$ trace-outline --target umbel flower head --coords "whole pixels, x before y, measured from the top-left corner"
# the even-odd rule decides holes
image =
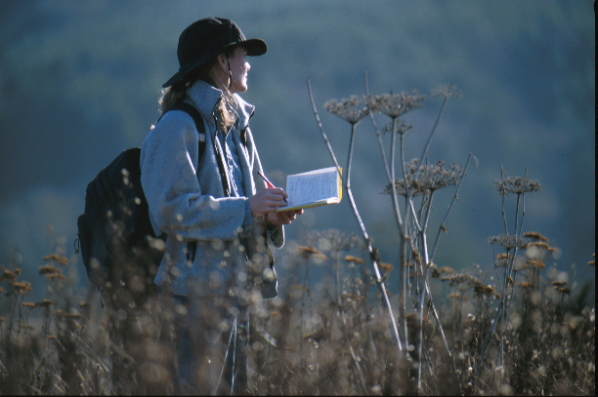
[[[413,189],[413,196],[421,194],[427,191],[434,191],[444,187],[457,184],[463,175],[463,169],[457,165],[451,164],[448,168],[444,168],[445,163],[441,160],[435,164],[427,164],[422,166],[416,181],[414,180],[420,159],[414,159],[406,164],[406,174],[407,184],[404,179],[397,179],[395,182],[395,187],[397,194],[405,196],[408,189]],[[382,193],[387,194],[392,194],[390,183]]]
[[[339,101],[335,99],[331,99],[324,104],[324,108],[329,112],[338,116],[339,117],[352,124],[356,124],[367,115],[368,115],[369,111],[366,98],[364,96],[360,97],[353,94],[350,98],[344,98]]]
[[[396,118],[410,111],[415,108],[420,107],[422,102],[426,99],[425,95],[419,95],[415,89],[411,94],[404,92],[397,94],[392,93],[392,92],[380,95],[370,96],[367,97],[368,106],[371,111],[383,113],[392,118]]]
[[[462,94],[457,88],[455,84],[451,83],[445,85],[441,85],[432,90],[431,94],[432,98],[438,97],[441,96],[446,98],[447,99],[453,96],[457,98],[460,98]]]
[[[532,180],[526,177],[514,176],[503,179],[494,181],[497,185],[496,187],[500,195],[515,194],[522,194],[528,192],[534,192],[540,190],[541,186],[538,180]]]
[[[440,279],[449,283],[449,285],[453,287],[462,292],[465,292],[475,287],[480,287],[484,286],[482,281],[476,277],[469,274],[463,273],[458,274],[450,274],[442,276]]]
[[[497,236],[493,236],[488,239],[489,244],[498,244],[502,246],[507,249],[518,248],[526,248],[527,242],[523,239],[518,236],[514,235],[506,235],[501,233],[501,234]]]

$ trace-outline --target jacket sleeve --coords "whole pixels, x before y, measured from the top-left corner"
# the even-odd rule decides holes
[[[143,144],[141,152],[141,182],[148,204],[151,219],[154,229],[175,235],[178,240],[210,240],[214,239],[231,240],[235,238],[243,224],[246,213],[246,197],[217,197],[202,192],[197,176],[198,168],[198,133],[192,118],[184,112],[170,111],[149,134]],[[201,161],[210,162],[213,152],[209,139]],[[213,171],[214,175],[208,176],[208,186],[221,186],[220,177]],[[205,155],[211,158],[204,159]]]
[[[259,177],[258,172],[264,173],[261,163],[253,138],[249,129],[247,129],[248,139],[250,140],[253,151],[252,155],[253,163],[253,180],[255,181],[256,193],[268,187],[267,186],[264,181]],[[281,249],[284,245],[285,239],[284,226],[280,225],[270,230],[266,229],[265,217],[261,217],[258,221],[260,224],[261,230],[267,230],[267,235],[269,235],[271,240],[275,247]]]

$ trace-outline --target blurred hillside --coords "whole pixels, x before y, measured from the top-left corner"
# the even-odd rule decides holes
[[[0,264],[22,262],[25,279],[33,280],[42,256],[50,250],[46,225],[53,225],[53,237],[63,238],[67,254],[71,256],[77,217],[83,210],[86,184],[123,149],[140,145],[159,113],[157,101],[161,85],[177,70],[176,48],[180,32],[193,21],[213,14],[237,21],[247,37],[261,37],[270,47],[265,56],[250,59],[249,90],[243,97],[257,106],[252,128],[267,175],[284,187],[284,176],[332,164],[313,116],[305,82],[310,75],[317,107],[340,162],[346,162],[349,126],[323,110],[325,100],[364,93],[364,71],[368,72],[370,93],[418,90],[426,95],[435,86],[453,81],[463,93],[462,99],[449,102],[430,150],[430,161],[464,164],[470,151],[479,159],[479,169],[470,168],[440,244],[436,262],[457,268],[470,267],[474,261],[490,272],[494,254],[486,239],[503,231],[500,196],[496,193],[493,181],[500,178],[501,164],[509,175],[525,175],[542,183],[542,191],[526,196],[525,230],[540,231],[562,250],[557,267],[566,272],[574,262],[579,280],[592,276],[594,270],[585,264],[595,249],[595,27],[592,1],[496,1],[492,2],[440,1],[243,1],[214,2],[141,0],[121,2],[34,1],[4,0],[0,3],[0,164]],[[387,182],[371,125],[360,123],[352,184],[364,221],[387,262],[396,260],[396,228],[390,215],[390,198],[379,194]],[[346,199],[340,205],[312,209],[286,232],[291,239],[307,229],[333,228],[358,232]],[[407,139],[408,159],[418,157],[439,109],[440,101],[430,99],[405,119],[417,129]],[[453,192],[441,193],[431,226],[436,228]]]

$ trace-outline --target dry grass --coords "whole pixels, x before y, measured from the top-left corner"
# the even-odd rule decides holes
[[[549,245],[549,239],[536,231],[523,232],[526,193],[538,192],[540,183],[527,177],[507,176],[503,169],[495,187],[501,196],[504,232],[487,240],[495,251],[489,259],[495,273],[488,277],[477,264],[466,270],[434,265],[435,252],[471,160],[477,161],[471,153],[464,166],[444,167],[444,162],[429,163],[427,152],[448,99],[461,96],[453,85],[441,86],[431,94],[445,99],[419,160],[406,163],[403,140],[410,129],[398,117],[420,106],[425,97],[414,93],[356,96],[326,103],[327,109],[349,123],[351,133],[344,188],[363,237],[358,238],[335,230],[307,233],[298,242],[290,242],[277,264],[289,273],[278,298],[263,300],[258,292],[238,289],[237,297],[251,312],[247,393],[261,395],[373,394],[482,395],[517,394],[538,395],[595,395],[595,308],[587,306],[593,280],[579,286],[552,261],[559,250]],[[16,263],[0,270],[0,394],[172,394],[176,388],[177,371],[173,337],[175,316],[186,317],[186,308],[160,296],[145,296],[154,289],[151,276],[137,271],[133,264],[149,260],[135,257],[135,252],[122,253],[119,279],[101,295],[105,305],[100,306],[98,293],[76,291],[73,285],[74,273],[64,274],[72,265],[59,246],[38,270],[46,285],[34,285],[23,279]],[[367,231],[351,191],[352,153],[357,125],[368,115],[372,121],[388,181],[386,192],[392,200],[390,212],[397,222],[399,257],[397,263],[385,263]],[[455,189],[432,246],[428,228],[435,198],[451,187]],[[219,313],[240,312],[221,298],[210,303],[218,302],[217,314],[207,309],[206,318],[224,335],[230,324]],[[339,166],[322,125],[308,84],[314,115],[335,164]],[[392,123],[381,131],[376,124],[374,113],[390,117]],[[508,195],[516,197],[515,217],[504,212]],[[388,160],[381,132],[391,132],[391,154]],[[45,288],[45,298],[38,302],[26,300],[30,293]],[[196,379],[210,379],[210,369],[204,364]],[[194,355],[205,358],[205,346],[198,345]],[[402,167],[402,179],[395,176],[397,162]],[[188,390],[193,393],[206,394],[211,390]],[[595,266],[594,255],[587,265]],[[247,275],[237,275],[230,283]],[[444,295],[433,292],[444,289]]]
[[[454,284],[454,298],[437,307],[452,355],[448,354],[439,331],[439,323],[425,310],[423,358],[414,353],[402,358],[391,335],[387,313],[367,264],[362,263],[363,245],[357,239],[333,230],[307,235],[298,249],[284,257],[282,263],[296,278],[282,289],[279,298],[253,302],[253,331],[250,342],[249,394],[460,394],[595,394],[595,310],[584,306],[590,285],[570,286],[570,293],[562,293],[562,278],[556,268],[530,268],[522,271],[524,280],[515,285],[514,300],[504,334],[504,355],[500,363],[497,332],[474,383],[471,376],[497,307],[496,287],[485,285],[483,273],[479,269],[466,273],[441,272],[442,276],[432,282]],[[8,394],[172,394],[175,369],[172,345],[172,310],[155,298],[138,307],[106,305],[102,308],[92,293],[83,300],[69,278],[49,278],[54,272],[42,267],[46,285],[32,285],[21,279],[17,269],[2,269],[2,315],[0,327],[0,393]],[[411,341],[417,339],[419,323],[414,312],[407,317]],[[46,298],[38,302],[26,301],[34,288],[46,288]],[[416,374],[418,363],[423,366],[421,389],[417,390]],[[306,276],[310,271],[318,281],[314,283]]]

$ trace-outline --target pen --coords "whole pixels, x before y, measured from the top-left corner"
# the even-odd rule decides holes
[[[268,188],[273,189],[275,188],[275,185],[263,174],[259,171],[258,170],[258,175],[265,181],[268,187]],[[287,200],[283,198],[284,202],[288,204]]]

